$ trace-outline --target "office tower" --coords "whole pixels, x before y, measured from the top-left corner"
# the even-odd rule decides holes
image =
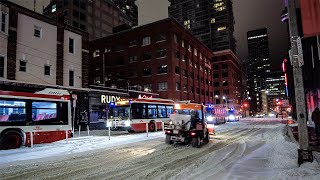
[[[234,21],[232,4],[232,0],[216,0],[212,1],[204,0],[170,0],[169,12],[169,16],[175,19],[187,29],[196,37],[203,43],[213,51],[219,51],[229,49],[236,53],[235,39],[233,35],[234,29]]]
[[[249,59],[248,74],[248,79],[249,93],[252,99],[251,107],[255,110],[261,111],[261,91],[266,89],[266,78],[270,72],[269,48],[267,27],[262,29],[259,29],[247,32],[248,50]]]

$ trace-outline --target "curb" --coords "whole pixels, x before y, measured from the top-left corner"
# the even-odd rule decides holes
[[[297,144],[299,144],[299,142],[295,139],[293,135],[292,128],[288,125],[286,125],[284,131],[285,135],[293,142]],[[315,160],[318,164],[319,166],[320,164],[320,152],[312,151],[313,156]]]
[[[297,144],[299,144],[299,142],[295,139],[293,134],[292,129],[289,125],[286,125],[284,130],[285,132],[285,134],[288,138],[289,136],[289,139],[293,142]]]

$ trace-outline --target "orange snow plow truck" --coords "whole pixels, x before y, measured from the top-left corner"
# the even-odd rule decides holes
[[[204,115],[205,108],[203,105],[194,103],[186,102],[177,102],[174,106],[174,113],[170,115],[170,119],[169,123],[165,128],[166,139],[165,140],[166,144],[172,144],[176,143],[187,144],[191,143],[193,147],[201,147],[201,145],[209,142],[210,137],[210,133]]]

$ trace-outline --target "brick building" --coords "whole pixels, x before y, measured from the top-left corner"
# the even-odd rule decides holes
[[[244,84],[243,80],[244,74],[244,69],[238,59],[235,55],[231,50],[224,50],[222,51],[214,52],[214,55],[212,65],[213,81],[214,95],[216,99],[216,104],[221,104],[225,103],[224,96],[228,101],[228,103],[235,104],[241,104],[243,99],[244,91]]]
[[[213,53],[203,44],[193,36],[181,25],[172,19],[169,18],[149,24],[121,32],[115,34],[107,37],[91,41],[90,44],[90,51],[92,58],[90,65],[90,84],[100,84],[108,86],[129,86],[136,85],[145,91],[157,93],[163,98],[168,98],[176,100],[194,100],[197,102],[212,103],[214,99],[213,94],[211,63]]]

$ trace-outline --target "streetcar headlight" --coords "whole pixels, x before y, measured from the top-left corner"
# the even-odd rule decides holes
[[[235,116],[233,115],[229,115],[229,120],[235,120]]]
[[[213,121],[213,117],[212,116],[208,116],[207,119],[207,121]]]
[[[125,121],[125,126],[130,126],[130,121],[128,120],[129,121]]]

